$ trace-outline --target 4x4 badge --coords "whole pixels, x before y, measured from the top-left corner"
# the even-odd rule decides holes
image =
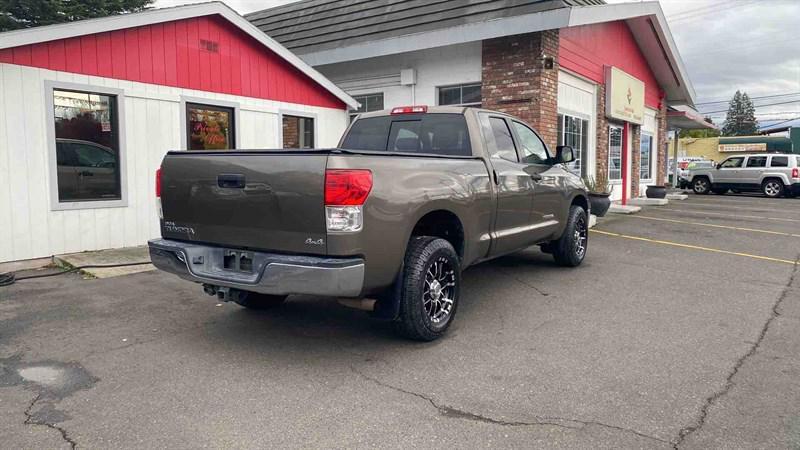
[[[307,238],[305,241],[305,244],[310,245],[324,245],[324,239],[320,238],[315,240],[311,238]]]

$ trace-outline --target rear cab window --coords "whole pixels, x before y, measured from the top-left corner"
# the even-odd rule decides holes
[[[342,148],[352,150],[381,151],[411,153],[433,154],[447,156],[472,156],[472,152],[466,120],[462,114],[403,114],[359,119],[354,123],[343,142]]]

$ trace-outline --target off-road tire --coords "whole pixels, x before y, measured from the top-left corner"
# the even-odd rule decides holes
[[[785,191],[785,187],[783,183],[780,179],[774,178],[770,178],[763,181],[762,184],[761,189],[765,196],[772,198],[778,198],[782,196]]]
[[[453,320],[459,304],[461,277],[460,260],[453,246],[447,240],[429,236],[411,237],[406,253],[403,270],[402,287],[400,295],[400,312],[396,326],[399,333],[410,339],[424,341],[432,341],[442,336],[449,327]],[[426,274],[440,258],[444,258],[446,262],[452,269],[455,286],[452,295],[452,305],[447,315],[439,323],[435,323],[426,310],[424,298],[426,294]]]
[[[567,224],[560,238],[550,243],[553,251],[553,256],[557,264],[567,267],[575,267],[581,264],[585,256],[588,249],[588,218],[585,210],[577,205],[573,205],[570,207]],[[579,239],[583,236],[582,251],[579,251]]]
[[[242,292],[237,300],[233,300],[239,305],[248,309],[257,310],[266,310],[275,308],[283,304],[288,296],[284,295],[273,295],[251,292]]]
[[[692,180],[692,189],[695,194],[702,195],[708,195],[711,191],[711,184],[708,178],[704,177],[699,177]]]

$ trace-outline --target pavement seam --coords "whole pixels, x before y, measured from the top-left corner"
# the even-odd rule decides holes
[[[43,426],[58,431],[65,442],[68,443],[73,450],[77,448],[77,443],[70,437],[65,429],[57,425],[45,422],[34,421],[32,411],[37,402],[41,399],[42,395],[40,392],[30,403],[24,412],[26,418],[23,424],[26,425],[36,425]]]
[[[484,415],[440,404],[430,397],[423,394],[407,390],[384,382],[376,378],[367,375],[350,365],[351,370],[362,378],[382,387],[404,394],[416,397],[425,401],[438,411],[440,415],[451,418],[474,421],[509,427],[526,427],[549,426],[580,431],[587,427],[594,426],[605,428],[632,434],[650,440],[669,445],[672,442],[631,429],[595,421],[590,421],[558,417],[537,417],[537,421],[509,421],[497,419]]]
[[[694,425],[687,426],[681,429],[677,437],[673,442],[673,449],[678,450],[680,447],[689,436],[698,431],[705,425],[708,418],[710,408],[719,400],[730,392],[735,386],[733,379],[748,359],[756,354],[768,331],[775,319],[781,316],[779,309],[783,301],[789,297],[789,293],[793,290],[793,285],[800,267],[800,254],[795,261],[794,268],[787,282],[777,300],[773,305],[771,309],[771,314],[764,324],[756,340],[745,354],[738,358],[728,375],[722,388],[706,398],[700,412],[699,416]]]

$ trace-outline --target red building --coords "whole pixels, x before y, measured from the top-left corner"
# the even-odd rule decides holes
[[[0,262],[89,250],[140,245],[159,234],[154,191],[154,175],[165,152],[175,150],[335,146],[348,123],[347,110],[358,104],[333,83],[222,3],[207,3],[3,33],[0,37],[0,225],[5,239],[0,239]]]
[[[318,3],[303,1],[247,15],[247,19],[286,46],[335,82],[363,105],[354,113],[411,104],[480,106],[517,115],[535,126],[542,140],[552,148],[559,144],[571,144],[582,156],[571,168],[584,177],[607,178],[614,187],[613,199],[623,201],[643,195],[647,185],[666,182],[667,110],[672,106],[693,107],[694,93],[660,6],[655,2],[606,5],[602,0],[532,0],[517,2],[494,0],[475,5],[456,1],[438,2],[434,5],[397,5],[388,0],[369,0],[359,9],[348,8],[347,0]]]

